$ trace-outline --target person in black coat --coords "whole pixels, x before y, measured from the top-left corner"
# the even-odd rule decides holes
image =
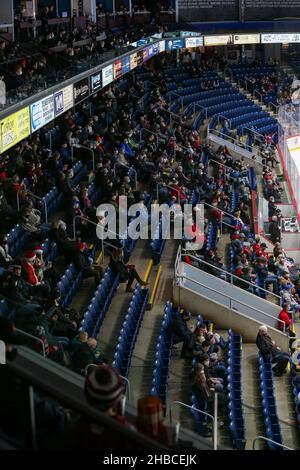
[[[74,258],[74,264],[77,271],[82,271],[83,273],[83,278],[86,279],[92,277],[94,277],[96,286],[98,286],[102,276],[102,272],[99,270],[94,269],[90,262],[88,254],[87,247],[85,243],[81,242],[78,248]]]
[[[269,231],[271,240],[273,244],[277,243],[278,241],[280,244],[281,240],[281,233],[279,225],[277,216],[273,216],[272,219],[272,220],[269,226]]]
[[[172,317],[171,321],[168,328],[168,334],[173,337],[173,343],[176,344],[182,342],[187,342],[191,339],[192,333],[188,327],[187,322],[190,318],[190,314],[184,310],[179,314],[175,312]]]
[[[268,334],[268,330],[266,325],[261,325],[258,332],[256,340],[256,344],[263,357],[265,361],[270,361],[277,365],[273,369],[275,375],[280,376],[284,373],[288,364],[290,358],[289,354],[281,351],[280,349],[271,338]]]
[[[136,270],[134,265],[126,265],[123,260],[123,250],[120,248],[116,248],[111,255],[110,266],[114,275],[119,275],[119,279],[121,283],[123,282],[127,282],[126,288],[126,292],[133,292],[132,284],[135,280],[140,283],[141,287],[147,285],[148,283],[143,281],[140,277]]]

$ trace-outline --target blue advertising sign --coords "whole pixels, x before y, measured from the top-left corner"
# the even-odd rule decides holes
[[[183,38],[179,38],[181,39],[174,39],[166,40],[165,43],[165,49],[168,50],[174,50],[182,48],[186,47],[185,46],[185,42]]]

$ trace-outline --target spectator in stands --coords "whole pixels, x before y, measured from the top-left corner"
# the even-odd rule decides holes
[[[8,80],[8,84],[7,88],[10,90],[18,88],[24,85],[25,83],[25,76],[23,73],[22,66],[20,65],[16,65],[14,69],[14,73],[10,76]]]
[[[127,282],[126,288],[126,292],[133,292],[132,284],[135,280],[140,283],[141,287],[147,285],[148,283],[143,281],[140,277],[136,270],[134,265],[125,265],[123,258],[123,250],[119,248],[116,248],[111,255],[110,266],[114,275],[119,275],[119,279],[121,283]]]
[[[92,259],[90,259],[86,243],[80,241],[76,254],[74,258],[74,264],[78,272],[82,271],[83,275],[83,279],[88,279],[86,278],[94,277],[96,287],[98,286],[102,277],[102,273],[101,269],[95,269],[92,265]]]
[[[90,369],[85,382],[85,394],[90,404],[103,413],[132,430],[136,429],[133,425],[128,422],[123,415],[122,406],[124,391],[122,380],[116,371],[109,365],[103,364]],[[75,427],[74,431],[74,448],[78,448],[78,444],[82,448],[88,450],[97,450],[99,447],[113,450],[128,449],[133,449],[133,445],[131,444],[130,440],[123,436],[119,436],[111,429],[106,426],[104,427],[91,422],[84,418],[80,418]]]
[[[2,234],[1,236],[0,234],[0,265],[2,268],[6,268],[11,264],[13,260],[8,251],[8,247],[7,240],[8,242],[7,236]]]
[[[278,322],[278,329],[287,333],[288,333],[291,339],[290,342],[290,349],[292,349],[293,342],[296,335],[293,331],[293,323],[290,312],[290,306],[288,303],[284,303],[281,312],[279,313],[278,320],[282,320]]]
[[[39,316],[42,312],[40,301],[34,294],[33,288],[27,283],[21,275],[22,273],[22,266],[14,263],[13,267],[13,271],[10,282],[8,286],[8,290],[7,294],[12,303],[16,308],[16,315],[18,319],[18,317],[29,316],[35,318]]]
[[[291,307],[294,312],[299,312],[300,310],[300,306],[297,302],[294,296],[295,292],[295,289],[294,289],[292,284],[288,283],[290,284],[286,284],[285,288],[282,290],[281,295],[282,301],[290,307]]]
[[[173,337],[173,344],[177,344],[183,342],[182,357],[184,357],[192,336],[192,332],[189,328],[187,322],[190,320],[191,314],[185,310],[181,310],[179,315],[176,311],[172,314],[172,319],[169,325],[168,330],[168,335]]]
[[[275,343],[268,334],[268,329],[266,325],[260,325],[256,340],[256,344],[263,357],[265,361],[270,361],[276,365],[273,369],[275,375],[280,376],[285,373],[287,365],[289,361],[289,354],[281,351],[279,347]]]
[[[31,238],[35,240],[43,240],[43,239],[48,231],[48,226],[45,224],[41,224],[41,212],[33,207],[33,204],[31,200],[29,200],[21,207],[21,215],[20,224],[23,229],[31,234]]]
[[[41,279],[37,274],[35,265],[36,259],[36,255],[33,250],[32,252],[27,252],[23,261],[22,265],[24,276],[29,285],[33,288],[36,295],[41,298],[47,299],[50,293],[50,286]]]

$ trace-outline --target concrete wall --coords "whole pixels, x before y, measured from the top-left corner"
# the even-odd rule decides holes
[[[181,285],[199,294],[225,306],[239,311],[244,314],[270,326],[277,326],[278,315],[281,309],[279,305],[261,298],[247,291],[229,283],[215,276],[205,272],[197,268],[186,263],[182,262],[177,271],[184,276],[181,280]],[[280,301],[275,296],[274,301]]]
[[[207,139],[214,149],[218,149],[220,145],[226,145],[230,152],[233,158],[239,159],[239,161],[241,157],[246,157],[246,162],[255,168],[257,174],[262,174],[262,166],[260,163],[256,162],[252,159],[253,153],[250,152],[236,145],[213,134],[209,133],[207,135]]]
[[[188,289],[177,286],[174,282],[173,289],[173,299],[174,303],[188,310],[194,315],[202,314],[204,317],[213,321],[217,328],[222,329],[227,329],[232,328],[234,332],[241,334],[243,338],[243,342],[255,342],[258,330],[261,323],[246,316],[240,313],[211,300],[205,297],[199,295]],[[279,331],[274,328],[269,327],[270,336],[283,351],[288,351],[289,345],[289,338]]]

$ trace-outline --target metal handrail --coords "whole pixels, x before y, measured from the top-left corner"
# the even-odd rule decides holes
[[[76,238],[76,220],[78,219],[86,221],[88,223],[97,227],[99,225],[85,217],[78,215],[77,215],[73,217],[73,239],[75,242]],[[101,249],[103,254],[102,259],[102,264],[104,260],[104,245],[110,246],[111,248],[115,249],[116,247],[108,242],[103,240],[103,238],[101,238]],[[119,236],[119,234],[110,230],[108,230],[108,232],[113,234]]]
[[[271,102],[270,101],[269,106],[272,107],[272,105],[275,109],[275,114],[278,115],[279,106],[274,104],[275,103]]]
[[[26,190],[26,193],[32,197],[38,200],[43,202],[45,211],[45,223],[48,223],[48,216],[47,203],[45,197],[39,197],[34,194],[31,192]],[[17,206],[18,210],[20,209],[19,194],[22,190],[17,192]]]
[[[253,287],[255,286],[260,290],[268,294],[271,294],[276,298],[280,300],[282,298],[276,294],[272,293],[267,290],[256,285],[243,280],[243,282],[248,284],[249,286]],[[213,266],[213,268],[225,274],[231,278],[231,284],[233,284],[232,279],[234,278],[238,280],[239,279],[241,279],[239,277],[222,269],[215,266]],[[200,262],[206,265],[211,267],[213,265],[211,265],[200,258],[198,258],[194,256],[189,254],[189,258],[194,259],[198,262]],[[186,255],[182,253],[181,256],[185,256]]]
[[[257,97],[259,97],[256,95],[259,95],[260,102],[263,103],[263,95],[256,89],[255,88],[253,95]]]
[[[283,330],[279,330],[286,334],[286,329],[285,322],[271,315],[264,312],[257,308],[255,308],[239,300],[234,299],[223,292],[222,291],[222,296],[228,299],[229,299],[229,308],[232,309],[232,300],[265,316],[271,318],[275,321],[275,320],[280,323],[283,323]],[[204,284],[200,283],[200,282],[190,278],[184,274],[182,274],[176,273],[176,276],[179,280],[179,278],[188,280],[192,282],[213,292],[218,292],[220,295],[220,292]]]
[[[247,146],[234,137],[231,136],[223,133],[217,129],[213,129],[208,126],[207,131],[208,137],[209,135],[210,134],[215,135],[220,138],[226,141],[228,141],[232,144],[239,148],[241,148],[245,150],[247,150]],[[247,151],[250,153],[255,154],[255,151],[258,158],[258,159],[255,160],[256,163],[263,164],[259,155],[260,153],[260,149],[256,146],[254,145],[251,152]],[[246,158],[250,158],[247,155],[246,156]]]
[[[199,108],[199,112],[204,111],[205,115],[205,119],[207,119],[208,115],[207,108],[208,110],[208,108],[201,105],[196,102],[194,102],[193,104],[192,102],[193,109],[193,113],[196,114],[196,107]]]
[[[234,169],[228,166],[221,162],[219,162],[216,160],[210,158],[208,161],[208,165],[211,162],[213,162],[220,166],[222,166],[229,169],[230,171],[234,171]]]
[[[254,134],[256,136],[258,136],[264,139],[263,140],[264,142],[265,136],[262,134],[261,134],[253,129],[247,128],[249,127],[244,127],[244,131],[247,130]]]
[[[156,138],[156,144],[158,147],[158,142],[159,138],[158,134],[152,131],[145,128],[142,128],[140,131],[140,142],[144,141],[142,140],[142,136],[143,132],[147,132],[155,136]]]
[[[41,343],[42,347],[42,351],[44,359],[46,357],[45,350],[45,346],[43,341],[39,338],[24,331],[17,328],[15,328],[16,331],[21,334],[37,341]]]
[[[224,211],[223,210],[211,205],[212,204],[210,204],[206,202],[203,203],[203,204],[210,207],[210,208],[217,209],[223,214],[227,215],[238,221],[239,221],[239,219],[233,215],[228,212]]]
[[[255,448],[256,446],[256,442],[260,440],[267,441],[265,442],[270,442],[276,445],[277,446],[287,450],[294,450],[294,449],[279,443],[271,439],[267,438],[263,436],[257,436],[253,441],[253,445],[252,450],[256,450]]]
[[[208,417],[212,421],[213,425],[213,444],[214,450],[217,450],[218,444],[217,439],[218,441],[217,432],[218,419],[217,406],[217,393],[215,392],[214,396],[215,400],[214,407],[214,412],[215,416],[212,416],[212,415],[208,413],[198,409],[193,406],[187,404],[179,401],[174,401],[170,404],[170,408],[169,413],[170,424],[172,424],[172,408],[176,405],[184,407],[203,415]]]
[[[231,131],[232,129],[232,123],[231,118],[229,118],[222,114],[218,114],[217,117],[218,115],[218,123],[221,124],[220,122],[220,118],[225,119],[223,120],[229,122],[229,127]]]
[[[183,96],[182,96],[177,93],[173,91],[171,91],[169,97],[169,103],[171,106],[172,100],[171,96],[173,95],[177,97],[177,99],[178,97],[181,103],[181,110],[183,107]]]

